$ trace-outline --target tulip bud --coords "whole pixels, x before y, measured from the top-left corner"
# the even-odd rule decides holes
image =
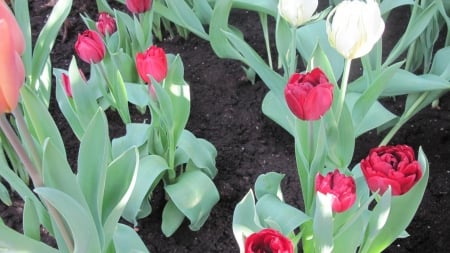
[[[111,35],[112,34],[116,31],[116,22],[114,18],[112,16],[105,12],[99,14],[98,20],[96,23],[96,27],[99,32],[104,36],[107,34]]]
[[[330,172],[325,176],[320,175],[322,174],[317,174],[315,184],[315,190],[325,195],[331,195],[332,207],[333,212],[343,212],[349,209],[354,203],[356,199],[356,185],[353,177],[341,174],[337,168],[334,172]]]
[[[97,63],[104,59],[106,49],[102,39],[98,33],[91,30],[87,30],[80,34],[78,34],[77,40],[75,44],[75,50],[77,54],[81,59],[87,63]]]
[[[138,73],[142,80],[149,84],[152,82],[149,76],[151,76],[158,82],[160,82],[167,76],[168,66],[166,54],[162,48],[156,46],[152,46],[145,51],[141,53],[137,53],[136,58],[136,66]]]
[[[61,75],[63,87],[66,94],[69,98],[71,98],[73,97],[71,85],[70,80],[68,75],[64,73],[62,73],[62,77]]]
[[[152,0],[126,0],[126,5],[129,10],[133,13],[137,13],[136,14],[145,12],[149,10],[152,4]]]
[[[0,2],[0,33],[3,37],[0,41],[0,114],[4,113],[8,113],[14,110],[18,104],[20,89],[22,86],[25,79],[25,70],[20,55],[23,51],[22,45],[17,45],[24,42],[22,33],[16,21],[4,2]]]
[[[341,54],[347,59],[353,59],[361,57],[369,53],[377,41],[381,38],[385,25],[380,13],[380,9],[377,3],[373,0],[367,0],[367,3],[357,0],[355,1],[343,1],[335,7],[334,11],[331,11],[327,18],[327,31],[330,44]]]
[[[280,16],[290,23],[292,26],[297,27],[309,21],[316,10],[318,6],[318,0],[279,0],[278,9]]]
[[[333,96],[333,85],[329,83],[328,79],[325,75],[319,68],[315,68],[310,72],[305,74],[297,73],[293,74],[289,80],[284,92],[286,101],[288,106],[294,115],[303,120],[317,120],[326,113],[332,104]]]

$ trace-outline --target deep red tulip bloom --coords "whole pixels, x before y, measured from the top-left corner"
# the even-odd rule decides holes
[[[25,79],[25,71],[23,63],[20,56],[24,50],[24,44],[23,35],[12,13],[4,1],[0,1],[0,33],[3,37],[0,40],[0,114],[12,112],[17,106],[19,100],[20,90]]]
[[[105,12],[101,12],[103,13],[100,13],[98,19],[96,23],[96,27],[99,32],[104,36],[107,34],[111,35],[112,34],[117,31],[116,23],[115,19],[112,16]]]
[[[62,73],[62,81],[63,87],[65,92],[68,97],[72,98],[73,94],[72,95],[72,90],[70,80],[68,75],[64,73]]]
[[[366,181],[370,190],[374,192],[378,190],[381,195],[388,189],[390,185],[392,192],[392,196],[401,195],[409,191],[422,177],[422,171],[418,162],[415,158],[414,150],[410,146],[404,145],[397,145],[395,146],[382,146],[371,149],[368,156],[361,161],[360,165]]]
[[[303,120],[317,120],[327,112],[332,105],[333,97],[333,85],[329,83],[328,79],[324,73],[319,68],[315,68],[311,72],[303,74],[301,73],[294,73],[289,80],[284,92],[286,101],[288,106],[294,115]]]
[[[245,253],[293,253],[294,251],[292,242],[289,239],[279,232],[273,229],[268,228],[260,231],[256,233],[250,235],[245,241]]]
[[[163,49],[159,47],[153,45],[144,52],[140,53],[137,53],[136,58],[136,67],[139,75],[146,83],[151,84],[150,76],[158,82],[161,82],[167,76],[168,68],[167,58],[165,53]]]
[[[87,30],[80,34],[78,34],[77,40],[75,44],[75,50],[77,55],[85,62],[90,64],[93,63],[97,63],[101,61],[105,57],[106,49],[104,43],[100,35],[96,32],[92,30]]]
[[[152,2],[152,0],[126,0],[126,4],[127,8],[133,13],[137,13],[135,14],[142,13],[147,11],[151,8]]]
[[[332,197],[332,210],[337,213],[344,212],[350,208],[354,203],[356,199],[356,185],[353,177],[341,174],[337,168],[334,172],[330,172],[325,176],[320,175],[322,174],[317,174],[315,184],[315,190],[325,195],[330,194]]]

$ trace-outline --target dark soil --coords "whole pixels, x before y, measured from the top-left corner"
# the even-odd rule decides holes
[[[286,174],[282,187],[287,202],[301,208],[301,198],[294,154],[293,138],[274,123],[263,115],[260,108],[262,100],[268,90],[262,82],[258,81],[253,85],[245,79],[240,63],[232,60],[218,59],[207,42],[192,35],[186,40],[179,38],[168,39],[155,43],[170,53],[181,55],[185,66],[185,78],[191,87],[192,101],[191,115],[187,128],[197,136],[208,140],[214,144],[218,150],[217,165],[219,172],[214,180],[220,192],[221,200],[212,211],[211,216],[199,232],[191,232],[185,223],[171,238],[165,238],[160,229],[162,208],[165,202],[161,191],[157,192],[152,200],[153,214],[139,222],[139,233],[151,252],[239,252],[231,228],[233,211],[235,206],[252,187],[257,176],[265,172],[274,171]],[[446,94],[440,101],[440,110],[428,107],[418,114],[398,132],[391,144],[408,144],[416,150],[422,146],[430,162],[430,178],[424,199],[413,221],[407,231],[412,235],[408,238],[398,240],[385,252],[448,252],[450,243],[447,237],[450,232],[449,207],[450,170],[449,163],[450,95]],[[52,56],[54,67],[67,68],[69,62],[73,53],[72,49],[78,33],[86,28],[78,15],[87,11],[91,17],[96,17],[95,4],[87,4],[83,1],[75,0],[66,38],[62,32],[57,41]],[[251,13],[237,12],[230,21],[243,29],[247,40],[251,41],[252,45],[263,45],[257,16]],[[50,109],[59,125],[69,154],[76,156],[78,143],[54,102]],[[384,133],[369,132],[358,139],[354,159],[355,163],[365,156],[369,150],[381,141]],[[7,224],[21,231],[21,201],[17,199],[12,207],[0,206],[0,214]],[[384,37],[388,44],[404,30],[405,13],[395,12],[387,27]],[[40,29],[50,9],[41,7],[47,2],[45,0],[30,1],[33,29]],[[109,112],[110,134],[113,138],[124,134],[124,127],[119,118],[114,112]],[[397,112],[403,111],[402,99],[389,99],[383,101]],[[142,121],[142,116],[134,115],[134,121]]]

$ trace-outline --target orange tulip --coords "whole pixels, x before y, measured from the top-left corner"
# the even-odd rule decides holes
[[[25,51],[25,41],[22,32],[13,14],[4,0],[0,0],[0,34],[4,35],[0,42],[0,113],[9,113],[15,109],[19,100],[20,89],[25,79],[25,69],[20,55]]]

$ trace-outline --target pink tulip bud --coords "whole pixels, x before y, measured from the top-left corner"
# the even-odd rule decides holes
[[[388,189],[389,185],[392,190],[392,196],[401,195],[407,192],[419,181],[422,176],[422,171],[418,162],[415,158],[414,150],[410,146],[404,145],[398,145],[394,146],[382,146],[371,149],[368,156],[360,162],[360,166],[370,190],[374,192],[378,190],[381,195]]]
[[[301,73],[294,73],[289,80],[284,92],[286,101],[288,106],[294,115],[303,120],[317,120],[327,112],[332,105],[333,95],[333,85],[329,83],[328,79],[325,75],[319,68],[315,68],[311,72],[303,74]]]
[[[62,73],[62,82],[64,90],[66,94],[69,98],[72,98],[73,94],[72,95],[72,90],[70,80],[68,75],[64,73]]]
[[[104,59],[106,49],[103,41],[100,35],[96,32],[92,30],[87,30],[80,34],[78,34],[77,40],[75,44],[75,50],[77,54],[84,62],[89,63],[97,63]]]
[[[127,8],[133,13],[137,13],[135,14],[142,13],[147,11],[151,8],[152,2],[152,0],[126,0],[126,4]]]
[[[103,12],[99,14],[98,20],[96,23],[96,27],[99,32],[104,36],[107,34],[111,35],[112,34],[116,31],[116,22],[114,18],[112,16],[105,12]]]
[[[343,212],[349,209],[354,203],[356,199],[356,185],[353,177],[341,174],[337,168],[334,172],[330,172],[325,176],[320,175],[322,174],[317,174],[315,184],[315,190],[325,195],[330,194],[332,197],[332,208],[333,212]]]
[[[149,84],[152,82],[149,76],[152,76],[157,82],[161,82],[167,75],[168,69],[167,57],[163,49],[156,46],[152,46],[145,51],[141,53],[137,53],[136,58],[136,66],[138,73],[142,80]]]

